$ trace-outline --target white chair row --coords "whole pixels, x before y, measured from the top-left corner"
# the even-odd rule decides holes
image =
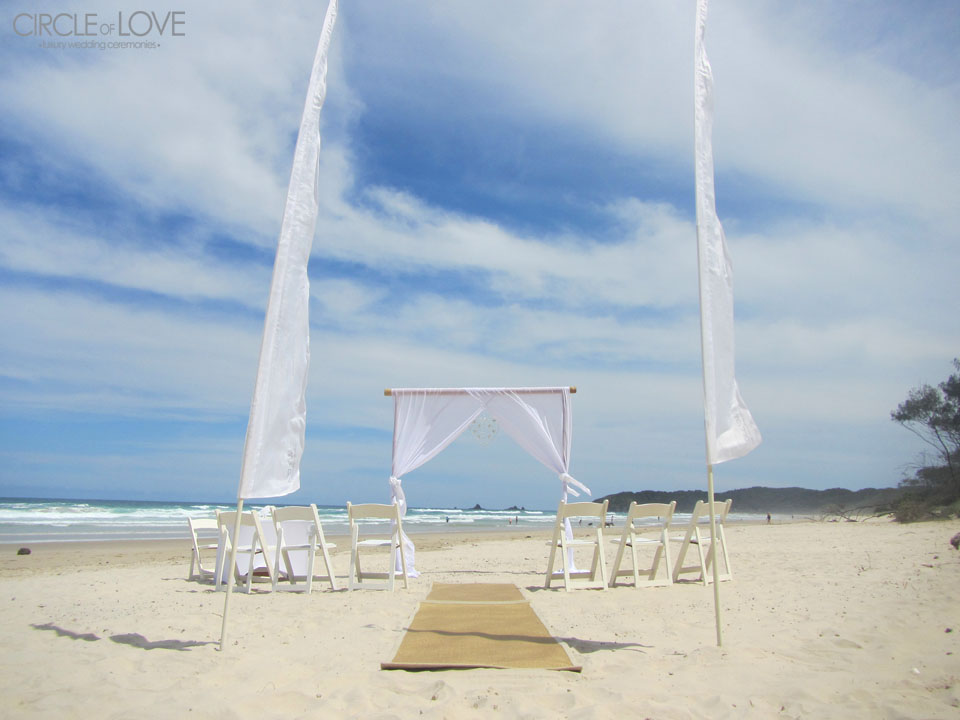
[[[295,585],[302,579],[306,593],[312,592],[316,550],[320,548],[332,589],[338,589],[328,551],[337,546],[325,540],[315,505],[303,507],[267,507],[271,522],[264,523],[257,512],[246,511],[241,514],[234,575],[238,585],[243,585],[248,593],[255,578],[269,581],[272,589],[276,589],[281,578]],[[218,590],[227,579],[229,559],[236,517],[236,511],[224,512],[217,511],[215,519],[187,519],[193,544],[189,577],[212,578]],[[209,567],[207,563],[214,558],[214,568]]]
[[[679,580],[682,574],[697,572],[703,585],[713,580],[710,570],[712,559],[708,503],[698,500],[683,535],[669,535],[676,504],[630,504],[611,572],[607,573],[603,533],[607,520],[608,502],[561,503],[558,508],[544,587],[562,577],[566,591],[580,587],[614,588],[619,578],[632,576],[634,587],[668,585]],[[302,579],[306,593],[311,593],[317,548],[322,555],[332,590],[338,589],[328,550],[337,546],[326,541],[315,504],[307,507],[269,508],[272,523],[262,523],[258,513],[242,512],[234,572],[236,581],[249,593],[255,579],[269,581],[275,591],[281,578],[294,586]],[[349,589],[394,589],[397,574],[403,577],[404,588],[409,587],[401,518],[398,505],[346,503],[351,539]],[[218,590],[228,577],[228,565],[236,511],[218,512],[215,520],[188,519],[193,545],[189,577],[213,577]],[[720,580],[733,579],[723,526],[733,501],[727,500],[716,507],[716,553],[723,563]],[[361,563],[361,549],[367,557],[373,549],[387,549],[388,564],[382,572],[366,571]],[[575,564],[575,549],[585,547],[591,550],[590,570],[579,570]],[[645,547],[654,551],[649,567],[641,562],[639,549]],[[203,555],[216,550],[215,569],[205,567]],[[670,542],[681,542],[675,564],[671,562]],[[683,564],[691,548],[696,548],[698,563]],[[577,533],[573,533],[572,517],[580,520]],[[582,522],[586,518],[588,531],[583,535]],[[561,569],[555,570],[559,558]]]
[[[697,501],[683,535],[671,535],[671,524],[677,502],[644,504],[630,503],[622,531],[613,565],[608,577],[605,559],[603,534],[608,504],[604,503],[561,503],[558,508],[545,582],[546,589],[562,574],[566,591],[580,587],[606,588],[616,586],[618,578],[631,577],[635,587],[663,586],[678,582],[683,574],[699,572],[697,579],[705,585],[713,580],[711,569],[713,537],[710,532],[708,502]],[[716,505],[716,552],[722,562],[721,581],[733,579],[724,530],[724,525],[733,500],[727,500]],[[576,569],[574,551],[578,547],[593,548],[589,571]],[[654,553],[649,566],[641,562],[639,549],[646,547]],[[698,562],[684,565],[685,560],[692,547],[696,548]],[[680,542],[676,561],[672,562],[670,542]],[[573,530],[570,518],[578,518],[579,538]],[[563,570],[555,570],[558,549]],[[583,535],[582,522],[585,518],[589,529]],[[629,557],[629,567],[624,566]],[[665,572],[659,572],[662,564]]]
[[[270,581],[272,590],[277,590],[280,580],[288,581],[293,586],[304,580],[303,591],[312,592],[316,553],[319,548],[327,572],[326,577],[334,591],[338,588],[329,553],[336,545],[326,541],[315,504],[302,507],[268,507],[272,522],[263,522],[257,512],[245,511],[241,515],[234,573],[235,581],[249,593],[255,580]],[[398,505],[356,504],[347,503],[351,540],[349,587],[353,589],[379,588],[393,590],[396,573],[402,575],[405,589],[408,584],[401,520]],[[193,543],[189,577],[212,578],[218,590],[227,581],[229,560],[236,518],[236,511],[217,512],[215,519],[187,519]],[[362,570],[359,551],[388,547],[390,564],[382,573]],[[206,565],[208,557],[215,552],[215,568]]]

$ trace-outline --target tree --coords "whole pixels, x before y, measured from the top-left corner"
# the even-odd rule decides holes
[[[904,480],[904,485],[924,490],[931,500],[948,503],[960,498],[960,359],[954,358],[953,363],[956,372],[936,387],[924,384],[910,391],[906,400],[891,414],[891,418],[915,434],[934,450],[937,463],[932,465],[925,464],[918,468],[914,476]]]

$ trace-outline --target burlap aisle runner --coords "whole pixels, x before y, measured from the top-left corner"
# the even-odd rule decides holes
[[[403,639],[392,662],[381,663],[381,668],[415,670],[485,668],[530,668],[581,671],[582,667],[573,665],[567,651],[551,635],[515,585],[509,584],[434,584],[429,595],[421,604]]]

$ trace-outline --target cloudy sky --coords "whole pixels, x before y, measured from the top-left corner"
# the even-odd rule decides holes
[[[600,495],[627,489],[693,489],[705,486],[693,189],[693,0],[414,2],[343,0],[332,46],[321,156],[321,209],[311,263],[311,366],[302,490],[288,500],[329,504],[387,500],[393,409],[384,387],[576,385],[571,473]],[[241,452],[293,144],[326,3],[238,0],[168,5],[151,0],[59,0],[43,11],[97,16],[93,37],[38,36],[22,13],[37,13],[36,2],[5,2],[0,11],[0,495],[229,501],[236,497]],[[923,2],[739,0],[713,3],[706,33],[716,84],[715,156],[718,207],[734,264],[738,382],[765,440],[754,453],[716,468],[718,490],[752,486],[893,487],[921,447],[888,416],[912,386],[945,379],[960,348],[957,289],[960,168],[960,6],[951,0]],[[552,507],[560,496],[556,477],[502,436],[483,446],[470,432],[404,482],[412,506]],[[153,27],[143,38],[158,47],[118,48],[118,13],[153,12],[159,21],[179,8],[179,37]],[[105,47],[57,47],[79,39]]]

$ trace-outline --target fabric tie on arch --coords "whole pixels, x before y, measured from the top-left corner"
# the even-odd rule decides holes
[[[592,495],[591,490],[582,483],[574,478],[566,472],[560,474],[559,478],[560,478],[562,485],[563,500],[566,501],[567,496],[579,497],[580,493],[573,488],[578,488],[584,491],[588,495]]]

